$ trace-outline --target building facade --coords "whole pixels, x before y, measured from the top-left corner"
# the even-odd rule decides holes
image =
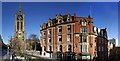
[[[0,51],[6,49],[7,49],[7,45],[4,44],[3,41],[1,34],[0,35]]]
[[[76,16],[76,15],[75,13],[72,17],[72,15],[68,13],[69,14],[64,15],[58,14],[60,15],[56,15],[56,18],[50,19],[49,18],[48,23],[44,23],[40,28],[40,32],[41,36],[40,35],[42,49],[43,53],[44,56],[45,54],[46,56],[47,52],[51,52],[55,53],[60,52],[64,53],[67,52],[73,52],[82,56],[80,57],[83,59],[93,59],[96,55],[97,57],[97,48],[94,46],[97,46],[97,42],[94,41],[98,40],[95,38],[98,37],[98,32],[97,28],[93,26],[93,18],[89,17],[91,16],[85,17],[80,17]]]
[[[96,39],[95,43],[96,41],[96,46],[97,48],[96,47],[97,53],[97,59],[100,60],[105,60],[106,59],[107,61],[108,57],[108,40],[107,33],[107,29],[105,28],[106,29],[101,29],[98,31],[98,35],[97,35]]]
[[[14,42],[15,48],[14,46],[15,50],[19,51],[17,50],[20,50],[22,53],[25,49],[25,22],[24,18],[25,14],[24,16],[22,9],[22,6],[20,6],[19,10],[15,16],[15,27],[14,31],[15,29],[14,34]]]
[[[109,60],[112,61],[119,61],[120,59],[120,47],[115,47],[110,50]]]
[[[113,39],[110,39],[108,42],[108,56],[110,56],[110,52],[116,45],[116,41],[113,37]]]

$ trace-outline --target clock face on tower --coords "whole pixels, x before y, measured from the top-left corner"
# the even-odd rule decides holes
[[[23,19],[22,15],[18,15],[17,18],[17,20],[23,20]]]
[[[22,32],[18,32],[18,37],[21,37]]]

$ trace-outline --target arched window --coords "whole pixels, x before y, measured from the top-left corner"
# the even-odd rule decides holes
[[[23,28],[23,22],[21,22],[21,31]]]

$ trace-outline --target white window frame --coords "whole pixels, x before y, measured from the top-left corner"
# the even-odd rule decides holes
[[[58,23],[62,23],[62,18],[59,18],[58,21]]]
[[[88,52],[89,49],[88,44],[87,46],[87,54],[89,51]]]
[[[67,21],[71,21],[71,18],[69,17],[67,18]],[[69,20],[68,20],[69,19]]]
[[[68,52],[68,46],[67,44],[67,49],[66,49]]]
[[[51,42],[49,40],[52,38],[48,38],[48,44],[49,43]]]
[[[48,36],[50,33],[50,29],[48,29]]]
[[[48,22],[48,26],[50,26],[50,22]]]
[[[84,19],[82,22],[82,26],[86,26],[87,24],[87,23]]]
[[[69,33],[68,29],[70,26],[70,33],[71,31],[71,25],[67,25],[67,30]],[[69,26],[69,27],[68,28],[68,26]]]
[[[88,45],[83,45],[82,44],[82,52],[86,52],[87,54],[88,50]],[[83,47],[84,46],[84,49]]]
[[[58,32],[59,34],[60,32],[59,33],[60,28],[61,27],[61,34],[62,32],[62,26],[60,26],[58,26]]]
[[[80,28],[81,33],[88,33],[88,28],[87,27],[84,27]]]
[[[71,40],[71,35],[69,33],[67,36],[67,41],[70,41]],[[68,37],[69,35],[70,37]]]
[[[58,41],[59,43],[59,38],[62,38],[62,35],[59,35],[58,37]],[[61,39],[61,41],[62,41],[62,40]]]

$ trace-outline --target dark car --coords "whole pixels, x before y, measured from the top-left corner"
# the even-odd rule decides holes
[[[60,52],[57,52],[57,59],[62,59],[62,52],[58,51]]]
[[[64,59],[67,60],[74,60],[75,58],[75,53],[73,52],[65,52],[64,55]]]

